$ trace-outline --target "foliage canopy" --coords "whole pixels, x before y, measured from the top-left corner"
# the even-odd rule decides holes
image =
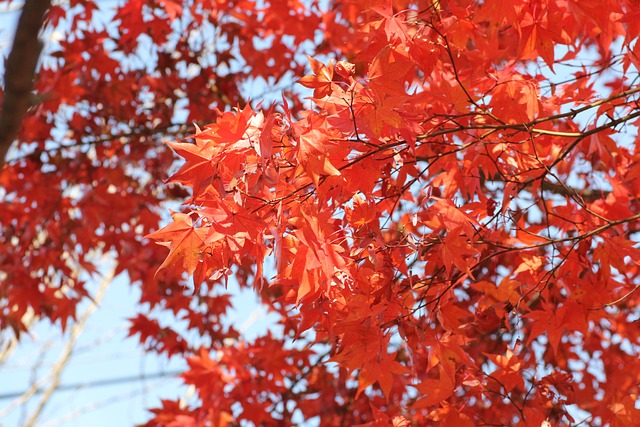
[[[637,146],[640,4],[632,0],[452,0],[217,1],[131,0],[110,15],[91,2],[50,7],[45,33],[52,38],[35,82],[38,101],[23,124],[17,147],[2,171],[0,259],[1,300],[0,326],[22,333],[26,312],[66,325],[80,300],[89,297],[82,275],[100,273],[96,254],[112,252],[150,310],[132,320],[131,330],[149,350],[189,359],[183,381],[196,387],[198,401],[190,405],[164,400],[146,426],[293,425],[306,420],[332,426],[440,425],[444,426],[639,425],[640,367],[639,277],[640,153]],[[274,331],[249,343],[223,319],[231,301],[223,289],[228,279],[254,290],[278,321]],[[256,81],[285,90],[282,101],[264,107],[243,97]],[[196,341],[155,320],[154,311],[174,312],[199,337]],[[166,227],[157,229],[166,201],[185,202]],[[293,80],[313,93],[306,101],[288,84]],[[182,158],[179,169],[164,183],[176,152]]]

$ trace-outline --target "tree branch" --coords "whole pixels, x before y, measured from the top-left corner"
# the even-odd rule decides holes
[[[4,93],[2,101],[2,110],[0,114],[0,168],[4,165],[7,152],[14,140],[21,126],[23,119],[29,106],[29,98],[38,61],[42,47],[38,35],[44,21],[45,14],[50,4],[50,0],[26,0],[18,24],[13,43],[12,49],[6,62],[4,81]]]
[[[0,366],[6,362],[11,356],[17,348],[18,340],[15,334],[12,334],[4,340],[0,339]],[[33,310],[29,309],[24,315],[21,320],[23,324],[27,329],[37,320],[34,314]]]

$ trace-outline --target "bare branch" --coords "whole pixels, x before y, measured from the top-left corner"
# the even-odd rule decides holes
[[[18,339],[15,334],[11,334],[8,338],[0,343],[0,365],[6,362],[11,356],[15,350],[18,343]],[[21,320],[27,329],[33,324],[36,319],[34,315],[33,310],[29,309],[24,315]]]
[[[43,393],[37,406],[23,427],[34,427],[44,408],[59,385],[61,376],[70,359],[77,340],[84,329],[89,318],[97,308],[103,298],[106,291],[113,279],[115,274],[115,265],[104,277],[94,297],[92,302],[82,315],[76,324],[71,329],[71,335],[63,350],[62,354],[56,363],[52,367],[50,376],[51,376],[50,384]]]
[[[29,389],[0,412],[0,418],[4,416],[17,407],[23,404],[35,395],[41,393],[42,396],[36,408],[27,421],[24,426],[34,426],[46,404],[49,400],[54,391],[58,388],[61,376],[70,359],[72,353],[77,340],[84,329],[90,316],[95,310],[101,301],[115,274],[115,265],[104,277],[90,305],[80,317],[78,321],[71,329],[71,334],[58,361],[53,365],[49,374],[45,377],[33,383]],[[43,390],[42,387],[49,381],[49,386]]]

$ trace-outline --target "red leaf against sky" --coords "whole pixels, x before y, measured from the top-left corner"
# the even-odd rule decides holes
[[[208,232],[207,228],[195,228],[192,219],[188,214],[174,212],[172,215],[174,221],[168,226],[160,230],[154,232],[146,236],[169,248],[170,252],[165,261],[159,268],[158,272],[163,271],[165,269],[169,270],[171,275],[179,274],[180,270],[176,271],[172,271],[176,266],[176,260],[183,269],[189,274],[193,274],[200,261],[205,247],[204,243],[205,237]]]
[[[319,61],[311,57],[308,57],[310,65],[314,75],[309,75],[301,78],[297,81],[303,86],[314,89],[314,98],[319,99],[323,98],[332,92],[333,82],[332,84],[333,76],[333,65],[331,62],[327,67]]]

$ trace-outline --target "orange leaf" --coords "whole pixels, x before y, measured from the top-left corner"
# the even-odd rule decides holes
[[[181,274],[183,268],[188,274],[192,275],[201,259],[204,248],[204,240],[208,230],[201,228],[195,228],[191,217],[187,214],[172,212],[173,222],[167,226],[144,237],[155,240],[158,244],[169,247],[170,253],[156,272],[156,276],[161,270],[166,269],[173,272],[177,275]]]
[[[333,90],[333,62],[326,66],[319,61],[309,56],[307,56],[312,70],[315,74],[305,76],[298,80],[299,83],[306,87],[314,89],[314,98],[320,99],[330,95]]]

